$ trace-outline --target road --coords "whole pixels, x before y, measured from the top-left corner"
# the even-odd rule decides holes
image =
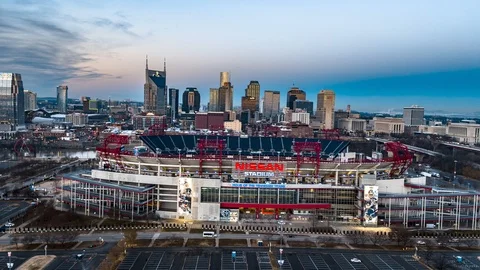
[[[79,235],[77,238],[78,241],[97,241],[101,237],[104,241],[109,242],[115,242],[120,240],[124,237],[122,232],[101,232],[103,233],[83,234]],[[168,239],[173,237],[177,237],[193,239],[202,239],[203,235],[200,233],[169,232],[161,232],[157,239]],[[249,235],[243,234],[228,234],[219,234],[218,237],[220,239],[258,239],[260,234],[253,234]],[[137,239],[152,239],[157,232],[137,232]],[[10,234],[6,234],[0,237],[0,244],[5,245],[10,243]],[[272,240],[279,239],[281,235],[274,235]],[[307,236],[298,236],[296,237],[304,239]]]
[[[196,239],[203,239],[203,234],[199,233],[173,232],[161,232],[159,233],[154,231],[144,232],[139,231],[137,234],[137,239],[154,239],[152,238],[161,239],[181,238]],[[106,242],[116,242],[122,240],[124,237],[123,232],[118,231],[116,232],[101,232],[89,234],[81,234],[77,237],[77,241],[81,242],[90,241],[98,241],[100,237]],[[351,238],[346,235],[334,235],[336,234],[328,235],[312,235],[304,234],[296,235],[285,233],[283,236],[287,238],[288,242],[293,241],[305,241],[305,239],[310,237],[314,241],[316,237],[328,238],[338,243],[351,243]],[[217,237],[220,239],[263,239],[266,234],[260,233],[244,234],[220,233]],[[10,234],[6,234],[0,237],[0,245],[5,245],[10,244]],[[280,234],[268,234],[269,239],[274,240],[279,240],[281,236]],[[413,238],[412,241],[429,241],[432,239],[419,237],[417,238]],[[384,244],[397,244],[389,240]],[[39,243],[43,241],[38,240]]]

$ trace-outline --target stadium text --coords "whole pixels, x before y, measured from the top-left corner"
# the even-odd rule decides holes
[[[275,172],[275,171],[279,172],[283,172],[284,170],[284,164],[280,163],[263,163],[243,162],[236,162],[235,167],[236,170],[243,171],[266,171]]]

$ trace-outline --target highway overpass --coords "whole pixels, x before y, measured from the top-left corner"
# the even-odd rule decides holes
[[[434,151],[433,151],[418,147],[405,144],[404,144],[410,151],[420,153],[426,155],[440,157],[444,157],[445,155],[441,153]],[[376,142],[385,143],[391,141],[391,140],[384,139],[375,137],[367,137],[367,140],[376,141]]]
[[[480,147],[473,146],[460,144],[458,143],[447,142],[443,142],[440,144],[456,148],[467,150],[469,151],[480,152]]]

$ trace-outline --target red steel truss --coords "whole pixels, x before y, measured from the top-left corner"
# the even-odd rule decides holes
[[[276,126],[269,125],[264,128],[264,132],[265,136],[270,136],[277,137],[279,132],[280,132],[280,127]]]
[[[320,131],[320,138],[328,140],[340,140],[340,134],[338,129],[323,129],[321,130]]]
[[[150,126],[148,130],[146,135],[149,136],[158,136],[163,135],[165,134],[165,130],[167,127],[166,122],[166,118],[164,117],[160,119],[160,122],[161,123]]]
[[[408,167],[412,164],[413,160],[413,155],[408,149],[405,145],[399,142],[386,142],[384,145],[385,151],[393,153],[389,160],[393,161],[392,166],[390,173],[391,178],[396,175],[400,175],[404,173]]]
[[[218,162],[219,168],[219,175],[223,174],[222,173],[223,153],[225,146],[225,140],[218,138],[200,138],[197,144],[197,146],[199,153],[199,174],[202,175],[203,171],[203,163],[208,160],[214,160]],[[209,149],[213,149],[218,154],[208,154],[206,151]]]
[[[321,162],[321,155],[322,147],[320,142],[294,142],[293,149],[297,156],[297,169],[296,173],[298,177],[299,171],[302,164],[307,163],[311,163],[315,164],[315,178],[319,177],[318,176],[319,171]],[[302,153],[307,152],[313,153],[316,154],[312,157],[304,157],[303,158]]]
[[[97,151],[98,151],[103,162],[105,168],[110,169],[112,168],[112,164],[110,162],[111,158],[115,159],[117,167],[120,171],[124,171],[123,163],[120,155],[123,150],[122,146],[129,143],[129,137],[125,135],[112,134],[112,135],[107,136],[104,140],[102,147],[97,147]]]
[[[19,138],[14,145],[14,147],[13,149],[17,156],[18,157],[22,157],[27,156],[32,157],[30,156],[35,156],[35,149],[32,144],[30,144],[29,140],[26,139],[22,137],[23,138]]]

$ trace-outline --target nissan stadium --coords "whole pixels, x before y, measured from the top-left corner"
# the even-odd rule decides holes
[[[178,219],[188,221],[211,221],[234,222],[241,220],[267,219],[302,220],[317,218],[321,220],[373,226],[384,226],[399,225],[424,228],[463,228],[478,229],[479,194],[472,191],[442,190],[427,186],[425,177],[407,177],[403,174],[412,161],[413,156],[404,145],[396,142],[386,142],[382,150],[369,156],[348,151],[349,141],[336,140],[271,137],[181,135],[157,135],[139,136],[143,146],[130,147],[131,137],[115,134],[107,137],[102,147],[97,148],[98,168],[84,173],[65,174],[62,179],[62,201],[77,211],[83,211],[87,215],[108,216],[131,219],[146,219],[155,216],[162,219]]]

